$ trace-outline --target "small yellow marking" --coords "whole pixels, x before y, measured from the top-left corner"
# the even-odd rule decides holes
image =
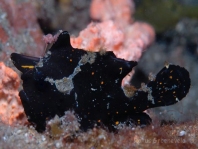
[[[160,103],[161,101],[162,100],[157,101]]]
[[[72,59],[70,59],[70,62],[72,62]]]
[[[172,79],[172,76],[169,76],[170,79]]]
[[[94,72],[90,73],[93,75],[94,75]]]
[[[162,83],[163,82],[160,82],[160,86]]]
[[[105,84],[103,83],[105,82],[101,81],[101,85]]]
[[[119,123],[119,121],[117,121],[116,120],[115,125],[118,125]]]
[[[136,107],[133,108],[136,109]]]
[[[122,67],[118,68],[120,69],[120,75],[122,72]]]
[[[174,94],[177,92],[173,91],[173,95]]]
[[[25,68],[33,69],[35,67],[31,65],[23,65],[20,67]]]
[[[96,121],[99,123],[102,121],[100,120]]]
[[[138,124],[140,124],[140,119],[136,120],[138,121]]]
[[[116,114],[120,113],[118,112],[117,110]]]

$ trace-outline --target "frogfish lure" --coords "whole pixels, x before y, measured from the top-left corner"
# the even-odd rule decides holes
[[[23,82],[23,90],[21,90],[19,94],[24,110],[29,122],[33,124],[37,130],[41,132],[45,130],[46,121],[52,118],[56,115],[63,116],[65,111],[69,110],[73,110],[80,119],[80,127],[82,130],[86,130],[95,126],[106,126],[111,130],[121,123],[140,125],[146,124],[150,124],[152,120],[144,111],[147,109],[162,106],[168,106],[176,103],[186,96],[189,90],[191,82],[188,71],[182,67],[170,64],[161,69],[154,79],[139,89],[135,89],[131,86],[125,87],[121,87],[121,81],[138,63],[134,61],[128,61],[118,58],[111,52],[102,53],[98,52],[90,52],[80,49],[73,48],[70,43],[70,37],[68,32],[64,30],[58,37],[56,41],[45,55],[44,57],[40,58],[22,55],[23,54],[12,53],[11,58],[16,68],[22,72],[21,78]],[[131,94],[127,93],[134,92]]]

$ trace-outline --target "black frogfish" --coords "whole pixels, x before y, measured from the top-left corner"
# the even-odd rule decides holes
[[[179,66],[169,64],[162,68],[153,80],[143,86],[139,89],[135,89],[130,86],[122,87],[121,84],[122,79],[131,71],[133,67],[137,65],[137,62],[133,61],[128,61],[118,58],[111,52],[107,52],[103,53],[99,52],[90,52],[80,49],[73,48],[70,43],[70,37],[68,32],[64,31],[58,36],[57,40],[42,58],[27,56],[15,53],[11,53],[11,58],[16,68],[22,72],[21,78],[23,81],[23,90],[20,91],[19,95],[27,117],[29,122],[35,125],[36,129],[41,132],[45,130],[46,121],[52,118],[56,115],[63,116],[65,111],[69,110],[73,110],[80,119],[81,129],[86,130],[95,126],[106,126],[111,130],[117,125],[124,122],[127,124],[132,123],[136,125],[147,124],[151,124],[151,119],[144,111],[147,109],[162,106],[168,106],[176,103],[186,96],[190,87],[190,79],[188,71],[186,69]]]

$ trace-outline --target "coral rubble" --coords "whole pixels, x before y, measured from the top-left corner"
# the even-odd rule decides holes
[[[128,127],[123,127],[117,134],[108,132],[102,129],[94,129],[87,132],[79,132],[73,133],[72,131],[68,131],[71,126],[68,126],[68,123],[63,123],[59,125],[60,129],[63,133],[56,138],[49,136],[54,135],[49,131],[42,134],[36,132],[33,128],[21,127],[9,127],[0,123],[0,137],[2,138],[0,142],[0,146],[3,148],[13,148],[17,149],[24,148],[31,148],[29,149],[38,148],[47,149],[52,148],[83,149],[87,148],[102,149],[106,148],[115,149],[121,149],[132,148],[137,149],[141,148],[145,149],[151,147],[154,149],[182,148],[198,148],[197,141],[198,143],[197,130],[198,132],[197,124],[198,124],[195,120],[194,122],[187,122],[183,124],[174,124],[170,125],[162,126],[153,125],[142,129],[137,127],[132,128]],[[57,117],[55,121],[60,121],[63,119]]]

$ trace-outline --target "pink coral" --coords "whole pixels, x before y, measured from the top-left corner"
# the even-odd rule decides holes
[[[10,68],[5,66],[3,62],[0,62],[0,102],[0,118],[4,123],[12,125],[11,124],[24,117],[24,112],[20,99],[18,95],[18,90],[20,83],[20,79],[17,73]]]
[[[87,28],[80,32],[78,37],[72,39],[72,45],[77,48],[86,49],[92,51],[99,51],[100,49],[104,49],[108,51],[113,51],[116,56],[123,59],[130,60],[138,61],[146,47],[147,47],[154,41],[155,35],[154,29],[149,25],[145,23],[138,22],[134,22],[131,18],[131,14],[134,10],[134,5],[132,1],[126,0],[122,1],[118,0],[118,1],[113,0],[109,1],[99,0],[93,0],[91,7],[91,16],[102,21],[103,22],[97,23],[90,23]],[[109,17],[112,15],[114,17]],[[111,7],[111,12],[110,10]]]
[[[80,33],[79,37],[75,38],[72,39],[72,44],[74,47],[88,50],[93,51],[98,51],[102,48],[104,48],[109,51],[113,51],[113,49],[119,49],[124,39],[124,34],[118,28],[114,23],[113,21],[105,21],[107,22],[97,23],[90,23],[87,27],[87,28],[80,32]],[[111,33],[107,33],[110,31],[111,29]],[[114,40],[111,39],[113,38]]]
[[[53,36],[52,34],[48,34],[43,36],[43,40],[45,43],[46,44],[53,44],[57,39],[59,35],[62,31],[63,30],[59,30],[59,32]]]
[[[123,26],[124,24],[128,24],[131,22],[132,22],[131,16],[134,12],[135,11],[135,7],[134,3],[130,0],[92,0],[91,5],[90,12],[91,18],[98,20],[104,21],[108,20],[112,20],[117,23],[119,23]],[[121,19],[121,23],[120,21]]]

